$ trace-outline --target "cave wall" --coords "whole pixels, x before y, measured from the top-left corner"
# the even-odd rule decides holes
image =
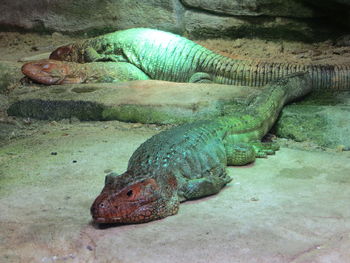
[[[134,27],[147,27],[156,28],[186,35],[193,38],[219,37],[217,36],[244,37],[289,38],[309,41],[332,37],[336,37],[350,28],[350,0],[240,0],[145,0],[141,1],[119,0],[1,0],[0,5],[0,28],[10,30],[23,30],[45,32],[84,33],[90,35],[95,35],[107,32]]]

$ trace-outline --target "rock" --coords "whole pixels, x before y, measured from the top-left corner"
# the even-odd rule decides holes
[[[308,4],[315,10],[320,10],[324,13],[324,17],[327,17],[331,19],[326,23],[332,22],[330,23],[332,23],[344,26],[348,28],[350,27],[350,0],[304,0],[302,1]]]
[[[30,0],[4,0],[0,2],[0,25],[27,29],[39,31],[62,32],[88,32],[94,35],[132,27],[155,27],[175,32],[181,32],[181,20],[179,17],[182,6],[178,1],[166,1],[158,0],[136,1],[121,0],[115,1],[83,0],[70,1],[72,0],[54,0],[50,1],[44,0],[37,0],[34,2]]]
[[[264,16],[287,17],[297,17],[301,18],[310,17],[314,17],[314,10],[307,6],[303,1],[293,0],[247,0],[243,1],[239,0],[223,0],[219,1],[197,0],[181,0],[187,6],[200,10],[211,11],[209,12],[227,15],[240,16],[259,16],[264,15]]]
[[[10,86],[20,82],[20,80],[23,76],[20,69],[22,64],[14,62],[0,61],[0,94],[3,93],[7,93]]]
[[[249,17],[219,16],[214,14],[195,11],[186,11],[184,17],[186,33],[195,38],[213,38],[219,36],[224,36],[232,38],[257,37],[257,36],[270,39],[293,39],[310,41],[323,40],[328,35],[319,33],[324,29],[317,29],[306,22],[293,18],[277,18],[261,16],[263,17]]]
[[[0,94],[0,122],[1,120],[2,119],[7,117],[7,116],[6,112],[9,106],[9,104],[8,97],[4,95]]]
[[[203,0],[147,0],[143,1],[113,0],[109,1],[87,0],[53,0],[49,1],[45,0],[1,0],[0,5],[0,27],[10,29],[24,29],[34,31],[55,33],[51,36],[55,38],[61,32],[82,34],[86,37],[134,27],[150,27],[182,34],[187,33],[189,37],[216,37],[227,36],[234,37],[238,36],[248,37],[246,36],[277,38],[284,37],[288,39],[300,39],[308,41],[338,36],[342,31],[336,24],[338,20],[349,28],[350,24],[347,0],[320,1],[316,0],[248,0],[244,1],[238,0],[209,1]],[[325,19],[326,23],[320,24],[320,17]],[[331,25],[328,21],[332,21],[336,25]]]
[[[51,35],[51,36],[54,41],[63,37],[63,34],[59,32],[53,32]]]
[[[339,148],[339,144],[345,149],[349,149],[350,145],[350,125],[350,91],[345,92],[331,92],[324,94],[317,94],[303,101],[285,107],[282,112],[279,119],[273,129],[277,136],[285,138],[289,138],[298,141],[312,141],[323,147]]]
[[[51,53],[52,52],[46,52],[44,53],[39,54],[32,56],[24,57],[18,60],[18,62],[28,62],[38,60],[48,59]]]
[[[345,4],[350,6],[350,0],[336,0],[334,1],[341,4]]]
[[[350,35],[348,34],[349,35],[344,35],[340,37],[337,40],[336,38],[335,44],[336,46],[343,47],[345,46],[348,47],[350,46]]]
[[[247,97],[260,92],[258,88],[242,87],[214,84],[177,83],[149,80],[141,81],[124,82],[109,84],[87,84],[52,86],[28,86],[16,89],[11,94],[8,114],[22,117],[55,120],[64,119],[71,120],[75,118],[82,120],[117,120],[129,122],[166,124],[176,124],[235,113],[245,107],[245,102]],[[300,102],[289,105],[284,108],[279,119],[272,130],[279,137],[288,138],[298,141],[312,142],[324,147],[329,147],[339,149],[350,149],[350,91],[344,92],[326,92],[314,95]]]
[[[38,86],[34,89],[30,86],[15,90],[11,95],[11,105],[8,111],[9,115],[42,119],[56,120],[65,118],[70,119],[75,117],[81,120],[117,120],[131,122],[169,124],[175,124],[222,115],[240,108],[244,100],[248,95],[259,91],[260,89],[245,87],[215,84],[204,84],[182,83],[149,80],[145,81],[124,82],[109,84],[86,84],[51,86]]]

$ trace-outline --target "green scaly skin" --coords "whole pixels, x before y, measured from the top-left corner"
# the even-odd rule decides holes
[[[174,214],[178,211],[180,202],[190,199],[198,198],[219,192],[231,179],[227,174],[225,169],[227,165],[243,165],[254,161],[256,157],[264,157],[268,154],[272,154],[279,148],[273,143],[261,143],[261,139],[269,130],[277,118],[283,106],[287,103],[308,93],[311,89],[311,80],[307,73],[299,73],[279,80],[268,85],[263,92],[249,103],[246,109],[235,116],[228,116],[182,125],[162,132],[152,137],[138,147],[130,159],[126,173],[119,175],[112,173],[106,177],[105,186],[101,193],[96,199],[91,208],[91,214],[96,223],[141,223],[166,217]]]
[[[102,61],[127,62],[132,64],[140,69],[152,79],[180,82],[211,82],[223,84],[254,86],[263,86],[271,81],[292,73],[301,72],[308,72],[311,78],[313,89],[350,89],[350,65],[328,65],[306,64],[276,63],[236,60],[219,55],[183,37],[170,33],[152,29],[142,28],[136,28],[116,32],[85,40],[61,47],[55,50],[49,58],[83,63],[87,62]]]

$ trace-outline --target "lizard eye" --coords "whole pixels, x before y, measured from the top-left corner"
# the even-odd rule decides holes
[[[127,196],[130,197],[132,196],[133,192],[134,191],[130,190],[127,192]]]

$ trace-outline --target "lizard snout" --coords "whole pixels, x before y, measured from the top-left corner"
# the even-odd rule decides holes
[[[52,60],[38,60],[40,61],[31,62],[24,64],[21,69],[23,74],[36,82],[48,85],[56,84],[60,84],[62,80],[64,80],[65,76],[67,75],[68,71],[67,67],[61,62]]]
[[[103,223],[107,221],[106,219],[111,217],[111,211],[113,211],[111,203],[109,202],[108,195],[104,194],[100,194],[102,195],[98,196],[92,205],[90,210],[94,221],[98,223]]]

